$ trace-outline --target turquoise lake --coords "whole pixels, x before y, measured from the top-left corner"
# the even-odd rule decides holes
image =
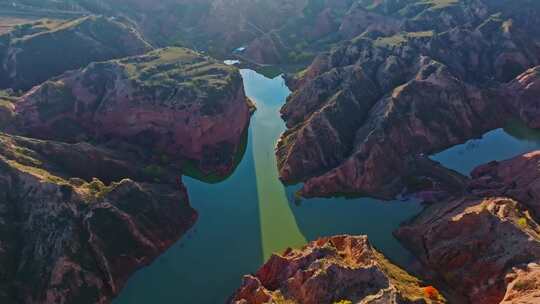
[[[285,126],[279,115],[279,110],[290,93],[281,77],[270,79],[250,70],[241,70],[247,95],[257,104],[257,110],[252,118],[245,155],[233,174],[224,181],[216,184],[207,184],[190,178],[184,177],[192,205],[199,213],[199,219],[191,231],[148,267],[136,272],[114,304],[181,303],[214,304],[224,303],[240,284],[243,275],[256,271],[273,252],[280,252],[289,247],[297,247],[319,237],[340,234],[367,234],[374,245],[396,263],[404,265],[411,261],[412,257],[391,234],[400,224],[420,212],[423,207],[414,200],[385,202],[367,198],[349,199],[339,198],[303,200],[300,204],[294,204],[294,193],[298,187],[285,187],[279,182],[274,152],[275,144]],[[540,147],[540,133],[535,133],[517,123],[507,128],[493,131],[478,139],[434,155],[433,158],[454,169],[467,174],[474,166],[495,159],[503,159]]]

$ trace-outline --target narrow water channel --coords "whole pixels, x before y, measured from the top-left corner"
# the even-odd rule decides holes
[[[220,183],[208,184],[189,178],[184,178],[192,205],[199,213],[199,219],[192,230],[151,265],[133,276],[115,303],[119,304],[178,303],[216,304],[223,303],[241,283],[242,276],[255,271],[273,252],[280,252],[289,247],[297,247],[318,237],[339,234],[368,234],[372,243],[394,261],[405,265],[411,257],[392,235],[392,231],[402,222],[418,213],[421,209],[420,203],[413,201],[382,202],[367,198],[352,199],[338,198],[304,200],[299,206],[293,203],[296,187],[284,187],[279,180],[275,161],[274,148],[280,133],[286,128],[279,115],[279,109],[290,92],[281,77],[270,79],[250,70],[241,70],[247,95],[256,102],[258,109],[252,118],[245,155],[235,171],[230,177]]]

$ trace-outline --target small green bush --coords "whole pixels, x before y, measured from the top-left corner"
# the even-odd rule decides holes
[[[528,224],[528,222],[526,218],[523,217],[519,219],[517,223],[519,227],[523,229],[527,228]]]

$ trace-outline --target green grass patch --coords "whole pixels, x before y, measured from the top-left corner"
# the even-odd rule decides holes
[[[7,160],[8,164],[14,168],[18,170],[29,174],[43,181],[52,183],[57,184],[68,184],[68,182],[62,178],[58,176],[54,175],[47,171],[43,169],[36,167],[24,165],[15,161],[11,160]]]
[[[397,47],[405,44],[411,39],[430,38],[434,36],[434,31],[420,31],[418,32],[405,32],[397,34],[392,36],[384,37],[380,37],[375,40],[374,43],[375,47],[392,48]]]
[[[182,106],[177,103],[198,100],[203,104],[202,111],[204,115],[212,115],[220,112],[216,102],[227,96],[232,96],[241,82],[238,70],[234,67],[227,66],[210,58],[188,49],[175,47],[170,47],[154,51],[145,55],[114,61],[114,63],[123,66],[127,78],[136,83],[143,95],[150,95],[156,102],[167,103],[176,103],[171,105]],[[159,96],[154,96],[157,91]]]

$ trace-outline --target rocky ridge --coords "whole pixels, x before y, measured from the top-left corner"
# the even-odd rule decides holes
[[[440,278],[457,292],[467,297],[470,303],[490,304],[495,303],[535,303],[539,288],[536,278],[540,259],[540,226],[537,214],[538,202],[535,192],[539,170],[539,150],[500,163],[494,162],[481,166],[474,170],[466,194],[433,204],[420,215],[396,231],[396,236],[414,252],[426,267],[436,272]]]
[[[185,48],[167,48],[153,51],[144,55],[93,63],[84,68],[67,72],[35,87],[22,96],[16,97],[3,93],[0,106],[0,125],[5,133],[0,133],[0,252],[0,302],[5,303],[109,303],[135,271],[149,264],[174,243],[196,222],[197,214],[190,206],[180,175],[189,173],[202,178],[209,175],[223,177],[233,170],[253,108],[246,97],[239,71]]]
[[[94,140],[103,143],[111,139],[123,141],[142,148],[147,155],[159,158],[167,158],[168,165],[181,169],[187,161],[194,163],[195,167],[208,174],[226,175],[231,169],[249,121],[252,108],[245,95],[240,73],[234,68],[226,66],[188,49],[176,48],[168,48],[154,51],[142,56],[91,64],[86,68],[67,73],[34,88],[19,99],[15,105],[16,124],[21,134],[43,139],[53,139],[70,142]]]
[[[142,54],[148,51],[152,48],[133,27],[112,18],[93,16],[86,16],[81,18],[64,21],[46,19],[18,26],[11,31],[0,36],[0,88],[11,88],[15,90],[26,90],[66,71],[83,67],[91,62]]]
[[[122,157],[113,152],[86,144],[69,144],[18,137],[0,133],[0,232],[2,236],[0,244],[0,298],[3,303],[108,303],[120,290],[132,273],[149,263],[176,241],[194,224],[197,214],[189,205],[186,191],[180,182],[176,185],[141,183],[128,179],[135,168]],[[106,185],[97,178],[110,178],[117,174],[125,177]],[[86,172],[80,163],[85,163],[94,172]],[[87,182],[79,177],[95,176]]]
[[[481,135],[490,130],[503,126],[512,118],[522,118],[530,127],[535,127],[535,117],[538,92],[538,68],[532,68],[540,63],[540,58],[535,38],[524,40],[528,36],[527,19],[505,19],[503,15],[488,15],[483,23],[473,28],[457,27],[441,33],[430,31],[400,33],[393,36],[373,38],[361,36],[327,54],[317,58],[309,68],[294,79],[288,79],[294,91],[281,111],[289,129],[282,137],[276,150],[281,178],[286,182],[305,182],[301,194],[307,196],[324,196],[339,193],[368,195],[390,199],[407,184],[403,179],[410,171],[410,161],[419,155],[431,154]]]
[[[537,25],[534,18],[538,18],[538,4],[533,1],[526,1],[522,3],[523,7],[532,8],[527,10],[512,5],[513,1],[503,0],[490,1],[484,0],[429,1],[421,0],[402,1],[398,0],[363,0],[361,1],[307,1],[303,10],[280,27],[274,29],[257,38],[248,45],[246,52],[246,57],[257,62],[263,63],[284,64],[298,62],[304,62],[319,53],[340,45],[344,41],[358,37],[369,37],[373,39],[390,37],[403,32],[414,32],[433,31],[441,33],[456,27],[463,27],[474,28],[480,25],[490,16],[502,13],[510,20],[524,20],[527,27]],[[531,29],[534,33],[538,33],[535,29]]]
[[[315,304],[338,303],[445,303],[446,301],[433,287],[425,286],[418,280],[390,262],[372,247],[366,236],[336,236],[328,238],[323,238],[313,242],[298,250],[289,249],[281,255],[274,254],[254,275],[246,275],[242,285],[231,298],[230,302],[235,304],[290,303]]]
[[[492,162],[477,168],[471,173],[472,180],[469,184],[469,191],[478,196],[491,197],[503,196],[512,198],[527,206],[539,220],[540,218],[540,187],[540,171],[538,167],[540,163],[540,151],[533,151],[533,152],[518,156],[512,159],[500,162]]]
[[[158,2],[147,0],[131,0],[109,1],[89,0],[73,2],[68,0],[52,1],[27,1],[13,0],[17,7],[16,12],[20,14],[42,14],[46,16],[58,14],[76,13],[86,15],[101,15],[115,17],[122,19],[133,25],[153,44],[160,46],[180,45],[199,50],[204,50],[215,56],[227,56],[230,51],[251,41],[262,34],[279,27],[289,19],[298,16],[308,1],[304,0],[281,0],[277,1],[261,0],[256,1],[250,0],[227,1],[219,0],[163,0]]]

